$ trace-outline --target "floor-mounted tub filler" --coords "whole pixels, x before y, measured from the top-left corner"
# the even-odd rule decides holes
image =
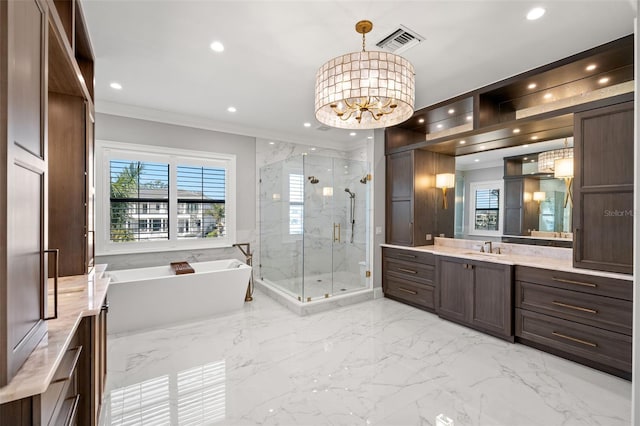
[[[251,272],[251,267],[235,259],[190,263],[196,273],[176,275],[169,265],[165,266],[112,271],[107,274],[112,278],[108,294],[110,307],[108,327],[108,334],[127,333],[190,321],[240,309],[244,303]]]

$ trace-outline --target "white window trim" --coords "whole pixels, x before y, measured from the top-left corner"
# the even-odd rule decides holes
[[[469,187],[469,203],[470,205],[468,223],[468,235],[489,236],[502,236],[503,231],[504,213],[504,180],[496,180],[494,181],[490,181],[470,182]],[[475,229],[475,222],[476,190],[479,189],[499,189],[500,192],[499,201],[498,231],[478,230]]]
[[[230,247],[236,242],[236,155],[142,145],[103,140],[96,140],[96,192],[95,196],[96,210],[96,255],[103,255],[156,252],[196,249]],[[109,237],[110,203],[109,199],[110,189],[109,162],[111,158],[166,162],[170,164],[169,210],[170,226],[169,233],[172,239],[164,241],[111,242]],[[183,165],[226,167],[226,178],[225,218],[226,236],[218,238],[192,239],[177,239],[178,222],[177,217],[177,198],[176,166]]]

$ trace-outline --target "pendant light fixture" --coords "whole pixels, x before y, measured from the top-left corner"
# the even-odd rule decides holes
[[[330,60],[320,67],[316,75],[315,96],[315,108],[317,121],[332,127],[347,129],[370,129],[386,127],[401,123],[412,116],[414,109],[415,87],[414,66],[401,56],[386,52],[370,52],[365,50],[365,35],[372,30],[373,25],[369,20],[358,21],[355,27],[356,31],[362,35],[362,51],[339,56]]]

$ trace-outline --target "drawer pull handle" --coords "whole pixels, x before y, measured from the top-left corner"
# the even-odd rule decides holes
[[[588,283],[572,280],[564,279],[560,278],[552,277],[552,280],[558,282],[572,284],[589,287],[596,288],[597,286],[598,285],[592,283]]]
[[[558,306],[583,312],[592,313],[592,314],[596,314],[599,312],[596,310],[568,304],[556,301],[552,301],[552,304]]]
[[[598,345],[594,343],[580,339],[555,332],[552,332],[553,335],[558,337],[578,343],[588,346],[593,347],[598,347]]]
[[[400,287],[398,287],[399,292],[400,291],[414,295],[415,295],[419,294],[415,291],[407,289]]]
[[[405,257],[415,259],[416,257],[415,255],[411,255],[398,253],[397,256],[401,257]]]
[[[418,272],[413,270],[401,268],[397,268],[399,271],[408,273],[413,274],[417,274]]]

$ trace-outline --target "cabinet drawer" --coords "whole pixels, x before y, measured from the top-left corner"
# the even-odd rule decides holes
[[[633,309],[632,302],[618,299],[563,289],[522,282],[516,282],[516,307],[542,313],[547,314],[620,333],[631,335]]]
[[[55,373],[49,386],[46,391],[42,394],[41,399],[42,403],[41,408],[41,418],[43,424],[48,424],[55,421],[60,415],[62,409],[63,401],[70,395],[77,394],[76,369],[82,349],[79,345],[66,351],[58,368]]]
[[[435,308],[434,295],[434,287],[429,285],[423,285],[409,282],[386,275],[385,278],[385,285],[384,292],[386,296],[391,296],[392,298],[399,299],[413,305],[424,308],[433,312]]]
[[[622,280],[590,275],[578,274],[567,272],[527,267],[516,266],[516,280],[541,284],[549,286],[621,299],[631,301],[633,300],[633,290],[632,281]]]
[[[413,262],[407,262],[390,258],[385,258],[384,263],[384,270],[386,274],[400,278],[418,282],[427,285],[433,285],[434,273],[435,267],[430,265],[425,265]]]
[[[435,266],[435,256],[433,253],[425,252],[414,250],[405,250],[386,247],[383,247],[383,258],[387,257],[411,262],[416,262],[421,264]]]
[[[632,342],[631,336],[613,332],[525,310],[516,309],[516,336],[558,350],[586,359],[627,372],[631,372]]]

